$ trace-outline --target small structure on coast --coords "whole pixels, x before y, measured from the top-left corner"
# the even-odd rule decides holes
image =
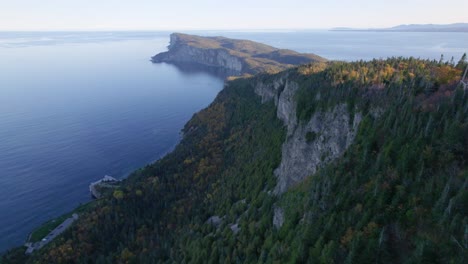
[[[115,178],[108,175],[105,175],[103,178],[95,182],[92,182],[89,187],[90,192],[93,198],[98,199],[102,196],[101,190],[103,188],[114,188],[118,187],[118,182],[121,182]]]

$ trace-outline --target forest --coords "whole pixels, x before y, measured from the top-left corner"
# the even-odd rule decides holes
[[[158,161],[136,171],[124,181],[119,188],[89,205],[75,225],[46,247],[30,256],[25,256],[22,248],[15,249],[2,256],[0,263],[468,263],[468,94],[459,83],[468,62],[465,54],[459,62],[426,60],[411,58],[394,58],[352,62],[319,62],[301,66],[275,74],[261,74],[229,81],[211,105],[193,116],[183,129],[183,138],[174,151]],[[272,101],[263,103],[254,90],[256,83],[268,83],[285,76],[300,87],[295,96],[297,106],[296,115],[301,122],[307,122],[314,113],[328,111],[338,104],[346,104],[349,113],[360,113],[363,117],[354,141],[342,157],[322,167],[319,171],[281,195],[271,193],[277,183],[273,172],[281,162],[281,148],[286,136],[284,124],[277,118],[276,107]],[[280,228],[272,224],[276,207],[284,209],[284,223]],[[315,141],[316,135],[308,134],[306,142]]]

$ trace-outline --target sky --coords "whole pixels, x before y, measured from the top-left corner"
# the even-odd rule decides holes
[[[0,0],[0,30],[12,31],[19,30],[167,30],[182,29],[186,30],[221,29],[232,30],[241,29],[245,30],[266,29],[323,29],[337,27],[374,28],[395,26],[401,24],[445,24],[461,22],[468,22],[468,0],[324,0],[233,0],[229,1],[215,0],[43,0]]]

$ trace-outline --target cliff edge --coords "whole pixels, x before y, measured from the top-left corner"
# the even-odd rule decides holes
[[[297,65],[327,60],[315,54],[309,54],[299,53],[291,50],[275,48],[267,45],[247,40],[230,39],[223,37],[205,37],[176,33],[170,35],[170,44],[167,52],[160,53],[152,57],[152,62],[157,63],[165,62],[176,64],[198,64],[202,66],[218,68],[224,70],[227,76],[232,75],[251,75],[262,72],[275,73]]]

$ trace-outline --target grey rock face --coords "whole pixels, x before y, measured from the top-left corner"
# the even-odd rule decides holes
[[[255,92],[262,97],[262,102],[273,100],[277,108],[277,117],[284,123],[287,128],[287,137],[282,147],[282,159],[280,165],[274,172],[278,180],[274,193],[278,195],[286,191],[290,187],[302,181],[308,176],[312,175],[319,169],[342,155],[353,141],[355,137],[357,129],[362,118],[360,113],[355,114],[352,124],[350,124],[350,117],[345,104],[338,105],[328,112],[318,112],[314,113],[310,120],[306,122],[297,120],[296,113],[296,102],[294,98],[295,94],[298,89],[298,85],[287,80],[287,76],[283,76],[269,84],[259,83],[256,85]],[[308,134],[313,135],[310,140],[306,139]]]
[[[351,126],[349,123],[350,117],[345,104],[336,106],[331,112],[319,112],[314,114],[308,123],[297,124],[294,130],[286,140],[282,147],[282,158],[280,166],[275,170],[275,174],[278,178],[278,183],[275,189],[275,194],[280,194],[286,191],[289,187],[302,181],[308,176],[312,175],[320,168],[339,157],[345,152],[354,139],[357,128],[361,120],[361,115],[357,113]],[[313,141],[307,142],[307,133],[312,133],[316,135]]]
[[[293,132],[297,124],[296,111],[296,104],[294,98],[296,92],[299,88],[297,84],[293,82],[289,82],[287,79],[287,75],[283,77],[278,79],[271,83],[267,84],[262,83],[258,83],[255,88],[255,92],[262,97],[262,103],[273,100],[277,108],[277,116],[287,127],[287,135],[290,136]]]
[[[178,43],[179,45],[179,36],[176,34],[171,34],[170,37],[170,43],[168,47],[169,50],[173,49]]]
[[[278,230],[284,223],[284,210],[280,207],[275,207],[274,210],[273,224]]]
[[[240,232],[241,228],[240,228],[238,223],[234,224],[233,223],[230,227],[230,228],[234,234],[238,234],[236,233]]]
[[[193,63],[200,64],[206,66],[217,67],[221,67],[239,74],[243,71],[243,64],[241,60],[223,49],[207,49],[199,48],[187,45],[183,45],[179,43],[177,34],[171,34],[170,44],[168,47],[169,51],[157,55],[152,58],[152,62]]]
[[[222,222],[222,218],[218,216],[212,216],[205,222],[212,225],[216,227],[218,227]]]

